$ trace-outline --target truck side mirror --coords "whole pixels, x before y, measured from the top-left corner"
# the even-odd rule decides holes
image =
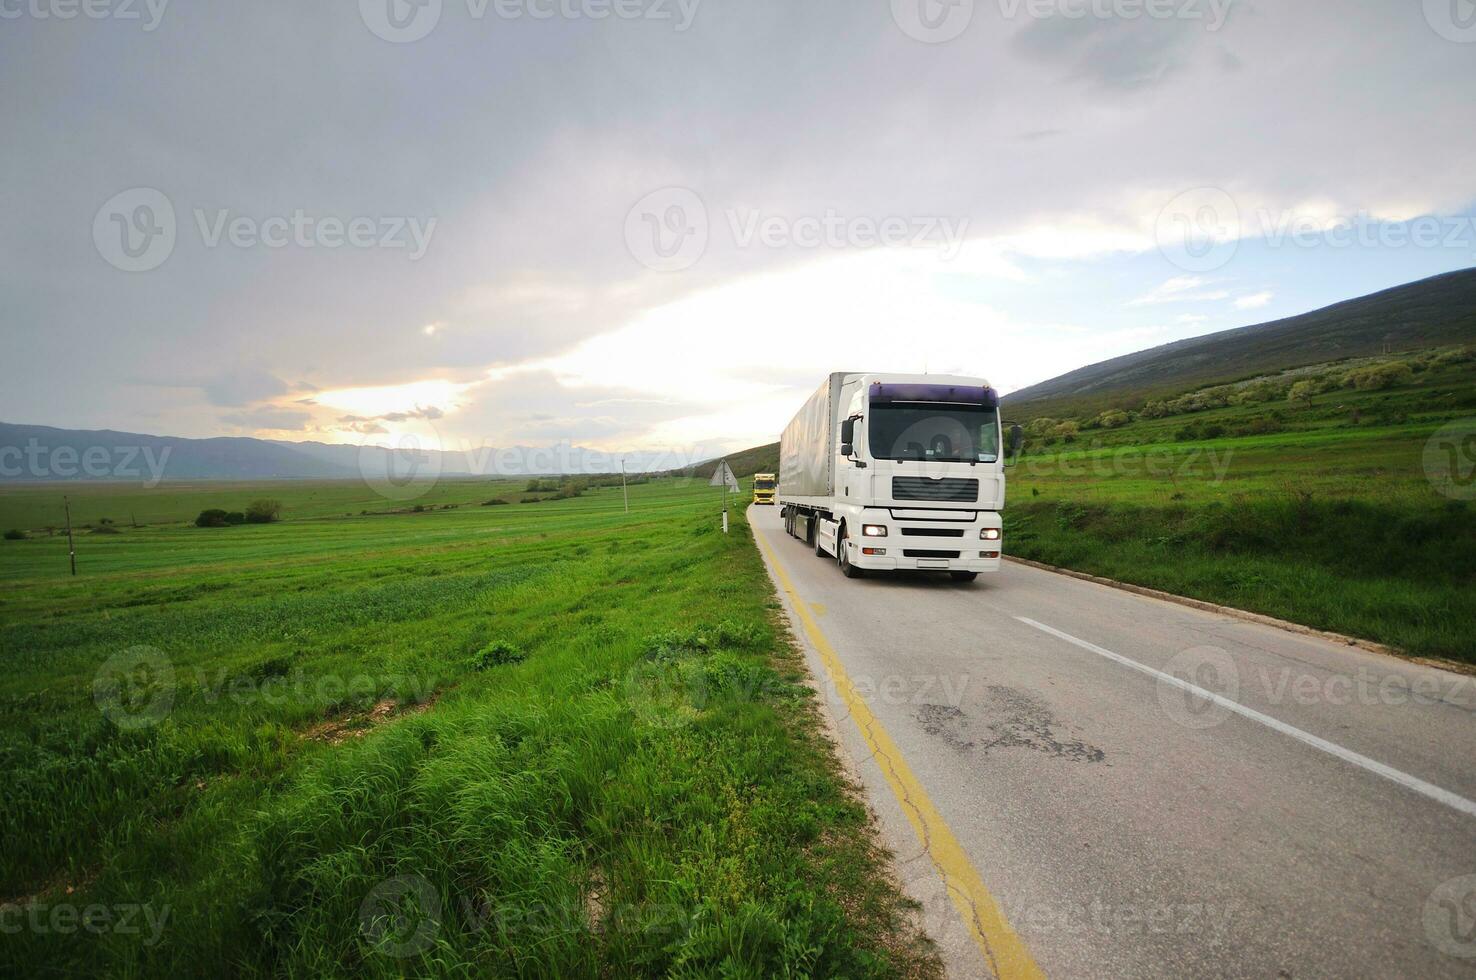
[[[1021,426],[1017,424],[1012,424],[1009,431],[1007,444],[1006,463],[1016,462],[1023,446],[1024,432]]]
[[[841,424],[840,431],[840,440],[842,444],[841,451],[843,455],[848,456],[852,455],[854,451],[853,442],[854,444],[855,425],[856,419],[854,417],[845,419]]]

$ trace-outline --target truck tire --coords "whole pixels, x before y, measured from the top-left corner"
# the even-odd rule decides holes
[[[809,523],[811,540],[813,544],[815,555],[821,557],[828,557],[822,546],[819,527],[819,520],[812,517]]]
[[[847,555],[845,526],[843,524],[838,531],[837,539],[837,562],[844,576],[851,579],[861,578],[864,574],[863,570],[849,562]]]
[[[952,580],[958,582],[972,582],[977,579],[978,573],[973,571],[951,571],[949,574]]]

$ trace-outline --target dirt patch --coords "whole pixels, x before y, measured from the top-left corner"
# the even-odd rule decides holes
[[[435,697],[422,702],[401,703],[391,699],[384,699],[377,702],[366,712],[351,714],[326,720],[314,726],[302,734],[305,739],[337,745],[349,740],[363,737],[380,725],[394,718],[423,712],[434,704]]]
[[[14,906],[27,907],[36,904],[45,898],[56,896],[69,896],[85,889],[94,883],[100,875],[101,868],[86,871],[80,878],[71,881],[59,875],[29,894],[10,898],[0,899],[0,909]]]
[[[591,931],[597,933],[602,932],[605,924],[606,908],[608,900],[608,888],[601,868],[596,867],[592,869],[584,896],[584,909]]]

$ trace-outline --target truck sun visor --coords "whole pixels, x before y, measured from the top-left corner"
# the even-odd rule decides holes
[[[916,383],[886,383],[876,382],[871,385],[869,394],[871,403],[912,402],[936,402],[960,404],[981,405],[986,408],[998,408],[999,396],[993,387],[982,387]]]

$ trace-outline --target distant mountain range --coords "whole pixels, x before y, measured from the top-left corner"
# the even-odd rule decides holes
[[[158,483],[165,481],[230,480],[309,480],[495,476],[537,476],[615,472],[621,458],[600,451],[574,446],[485,448],[462,451],[397,451],[378,447],[269,440],[241,437],[195,439],[103,430],[75,430],[0,422],[0,483],[83,480]],[[686,460],[656,453],[629,453],[624,456],[628,472],[664,471],[713,454],[697,446]]]
[[[1476,269],[1468,269],[1422,280],[1277,321],[1218,332],[1103,361],[1012,393],[1004,398],[1008,417],[1021,421],[1037,417],[1080,417],[1111,408],[1136,408],[1148,400],[1198,388],[1312,364],[1383,353],[1476,342]]]

